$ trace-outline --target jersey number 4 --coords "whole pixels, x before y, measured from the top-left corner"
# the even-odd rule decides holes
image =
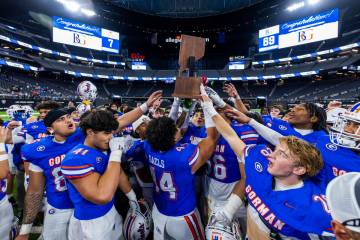
[[[156,178],[155,171],[154,167],[150,167],[151,174],[154,182],[155,184],[155,189],[157,193],[161,191],[170,193],[169,194],[169,198],[170,200],[174,200],[177,198],[176,194],[177,196],[176,188],[174,184],[173,178],[170,172],[163,172],[159,181],[159,183]]]

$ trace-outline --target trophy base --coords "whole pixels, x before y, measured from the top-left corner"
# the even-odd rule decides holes
[[[197,99],[201,98],[200,89],[201,82],[201,78],[197,77],[176,77],[175,88],[174,93],[171,95],[174,97],[184,98],[187,99]]]

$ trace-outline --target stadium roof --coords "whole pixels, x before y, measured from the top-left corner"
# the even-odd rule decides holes
[[[193,18],[218,15],[238,10],[258,3],[265,0],[145,0],[106,0],[104,1],[129,10],[146,14],[164,17],[179,18]]]

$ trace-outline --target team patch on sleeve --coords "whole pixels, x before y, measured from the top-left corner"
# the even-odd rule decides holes
[[[94,168],[92,164],[83,164],[85,165],[75,166],[61,166],[61,171],[65,177],[71,179],[78,178],[82,178],[91,174],[94,170]]]

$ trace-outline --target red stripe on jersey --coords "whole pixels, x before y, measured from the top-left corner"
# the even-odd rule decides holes
[[[65,177],[70,179],[74,179],[81,178],[85,177],[93,173],[92,171],[90,172],[88,172],[84,174],[80,175],[73,175],[69,176],[71,175],[66,175],[64,174]]]
[[[66,169],[76,169],[87,168],[93,165],[89,164],[84,164],[86,165],[76,166],[61,166],[61,168]]]
[[[193,238],[194,240],[198,239],[193,225],[191,221],[188,216],[184,216],[185,221],[186,221],[193,236]]]

